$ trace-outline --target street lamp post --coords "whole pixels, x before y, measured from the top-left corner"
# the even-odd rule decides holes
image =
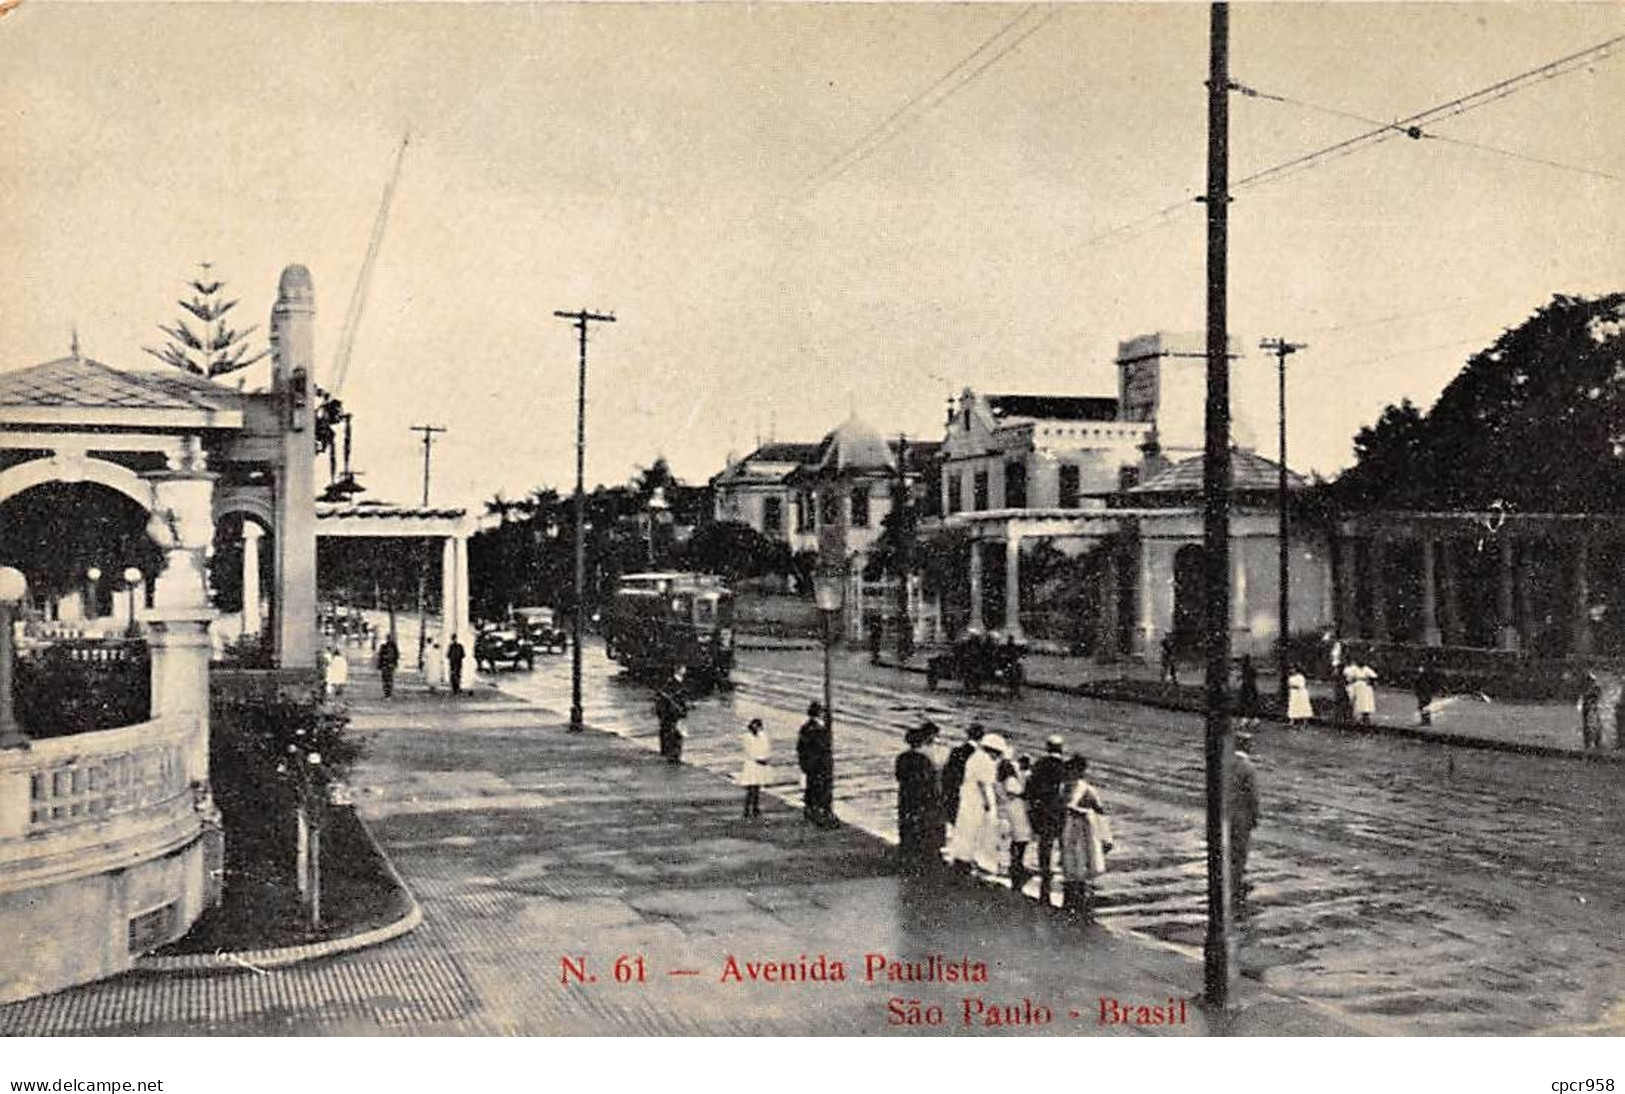
[[[0,750],[29,748],[29,742],[15,719],[13,698],[14,624],[15,613],[27,590],[26,578],[19,570],[4,566],[0,571]]]
[[[98,567],[91,567],[86,571],[87,585],[87,600],[85,616],[87,622],[97,619],[98,606],[97,599],[98,585],[103,573]]]
[[[824,621],[823,634],[823,681],[825,725],[833,741],[833,675],[832,650],[836,628],[835,620],[843,605],[845,581],[842,572],[829,569],[820,569],[814,576],[815,599]]]
[[[648,565],[651,570],[657,569],[656,535],[658,526],[669,516],[670,506],[664,495],[663,487],[656,486],[647,503]]]
[[[141,570],[132,566],[125,569],[123,577],[128,586],[128,621],[126,632],[129,637],[135,637],[139,635],[139,628],[137,620],[137,591],[144,577]]]

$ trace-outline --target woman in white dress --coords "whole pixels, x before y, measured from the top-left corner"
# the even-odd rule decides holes
[[[423,674],[426,686],[430,692],[435,692],[445,685],[446,677],[446,666],[443,654],[436,639],[428,638],[424,650]]]
[[[741,738],[743,757],[737,782],[745,788],[744,819],[760,818],[761,788],[770,781],[770,767],[771,745],[760,718],[752,718]]]
[[[968,871],[973,871],[978,867],[990,873],[996,872],[998,864],[998,831],[995,790],[996,776],[996,759],[990,754],[985,738],[967,760],[949,851],[950,861]]]
[[[1293,666],[1288,677],[1288,695],[1287,716],[1290,724],[1300,728],[1313,714],[1306,677],[1297,666]]]
[[[1369,725],[1375,712],[1375,703],[1374,682],[1377,678],[1375,671],[1362,661],[1354,665],[1355,677],[1351,690],[1351,697],[1355,714],[1362,723]]]
[[[1030,770],[1030,760],[1025,755],[1013,763],[1007,756],[998,769],[1003,804],[1009,823],[1009,874],[1013,889],[1020,893],[1030,875],[1026,865],[1026,851],[1033,837],[1033,833],[1025,801],[1025,783]]]

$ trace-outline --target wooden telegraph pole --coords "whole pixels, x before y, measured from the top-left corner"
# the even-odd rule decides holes
[[[578,420],[576,454],[576,480],[574,498],[574,567],[575,607],[572,613],[572,696],[569,732],[582,732],[584,728],[582,700],[582,659],[583,615],[585,608],[584,466],[585,426],[585,393],[587,358],[588,326],[591,322],[616,322],[614,314],[600,314],[578,309],[574,312],[554,311],[556,317],[570,321],[579,331],[578,395]]]
[[[1204,482],[1205,696],[1205,754],[1207,817],[1207,927],[1204,968],[1205,1001],[1219,1010],[1227,1006],[1231,978],[1229,824],[1228,793],[1234,746],[1228,699],[1230,665],[1229,574],[1229,511],[1231,475],[1227,294],[1228,122],[1228,5],[1222,2],[1211,5],[1210,43],[1207,212],[1207,337]]]

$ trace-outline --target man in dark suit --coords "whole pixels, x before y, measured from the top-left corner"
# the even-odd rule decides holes
[[[453,635],[446,653],[449,671],[451,695],[455,696],[461,693],[462,685],[463,664],[466,657],[466,650],[457,636]]]
[[[829,725],[823,718],[823,709],[820,703],[814,702],[809,705],[807,720],[800,729],[797,744],[798,763],[805,777],[804,816],[808,822],[820,827],[835,827],[839,823],[833,812],[833,742]]]
[[[1039,899],[1047,903],[1051,887],[1053,850],[1060,842],[1065,820],[1065,804],[1061,795],[1065,779],[1064,738],[1059,735],[1048,737],[1045,754],[1034,762],[1026,783],[1025,796],[1029,820],[1037,846],[1040,886]]]

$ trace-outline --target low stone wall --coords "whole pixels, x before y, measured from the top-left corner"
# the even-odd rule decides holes
[[[206,727],[188,721],[160,719],[121,728],[35,742],[30,749],[0,753],[0,917],[7,939],[0,951],[0,1002],[12,1001],[125,971],[139,954],[182,936],[219,893],[213,869],[219,863],[221,842],[201,770],[193,770]]]

